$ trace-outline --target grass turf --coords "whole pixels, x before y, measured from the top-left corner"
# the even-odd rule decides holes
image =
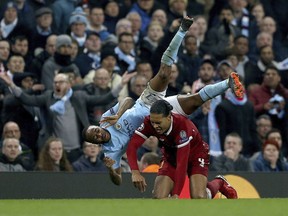
[[[79,216],[87,215],[98,216],[144,216],[170,216],[168,215],[178,216],[199,215],[204,216],[208,215],[231,216],[269,216],[284,216],[288,215],[288,199],[247,199],[229,200],[225,199],[211,200],[164,200],[142,199],[59,199],[43,200],[0,200],[0,216],[67,216],[65,215],[74,216],[72,215]]]

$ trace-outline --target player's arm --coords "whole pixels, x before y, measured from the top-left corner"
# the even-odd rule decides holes
[[[131,169],[132,178],[132,182],[135,188],[136,187],[139,191],[144,192],[146,189],[147,185],[145,179],[141,174],[139,170],[137,159],[137,150],[144,142],[147,137],[140,132],[136,130],[130,141],[127,148],[126,155],[127,153],[128,163]]]
[[[115,124],[118,120],[123,114],[124,112],[133,106],[135,102],[134,101],[131,97],[126,97],[119,103],[119,107],[117,113],[114,115],[102,117],[104,118],[99,122],[102,123],[108,123],[108,125],[104,127],[107,127]]]
[[[120,185],[122,183],[121,168],[122,167],[119,167],[115,169],[114,170],[113,165],[115,162],[114,160],[108,157],[105,157],[104,156],[103,161],[105,165],[109,171],[109,175],[112,182],[116,185]]]
[[[175,177],[174,187],[172,192],[172,196],[175,195],[180,195],[181,192],[184,185],[187,169],[188,165],[188,161],[190,149],[190,138],[184,143],[180,143],[182,144],[178,145],[176,157],[177,157],[177,165],[175,175],[176,179]]]

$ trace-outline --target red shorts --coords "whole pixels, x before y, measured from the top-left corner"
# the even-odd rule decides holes
[[[209,145],[203,141],[203,145],[198,145],[197,147],[193,148],[193,152],[191,153],[190,154],[188,161],[187,174],[189,178],[192,175],[199,174],[203,175],[207,177],[208,176],[209,162]],[[173,166],[168,162],[164,160],[161,162],[159,172],[158,170],[158,175],[163,175],[168,176],[174,181],[175,181],[175,177],[176,167]]]

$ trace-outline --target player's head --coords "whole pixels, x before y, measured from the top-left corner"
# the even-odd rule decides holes
[[[111,138],[111,136],[109,132],[105,129],[100,127],[100,126],[91,125],[83,129],[82,134],[84,141],[96,144],[102,144],[108,142]]]
[[[150,109],[150,121],[152,125],[158,134],[162,134],[167,131],[170,127],[171,123],[171,111],[173,108],[171,104],[164,100],[159,100],[155,102],[154,102]]]

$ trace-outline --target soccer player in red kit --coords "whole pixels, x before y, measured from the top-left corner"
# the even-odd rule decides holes
[[[137,150],[149,136],[155,136],[159,139],[159,143],[162,148],[163,157],[157,177],[156,176],[153,192],[153,197],[159,199],[171,197],[177,199],[182,190],[187,173],[190,180],[190,194],[191,198],[213,198],[216,194],[219,191],[228,198],[233,199],[237,198],[237,192],[227,181],[223,176],[217,176],[213,181],[208,182],[207,178],[208,174],[209,158],[209,148],[208,144],[204,142],[196,126],[188,119],[181,115],[171,112],[173,108],[171,104],[164,100],[158,100],[151,106],[150,115],[145,118],[144,122],[135,132],[128,145],[127,152],[128,160],[132,173],[132,181],[135,187],[141,191],[145,191],[146,185],[145,179],[139,172],[137,161]]]

